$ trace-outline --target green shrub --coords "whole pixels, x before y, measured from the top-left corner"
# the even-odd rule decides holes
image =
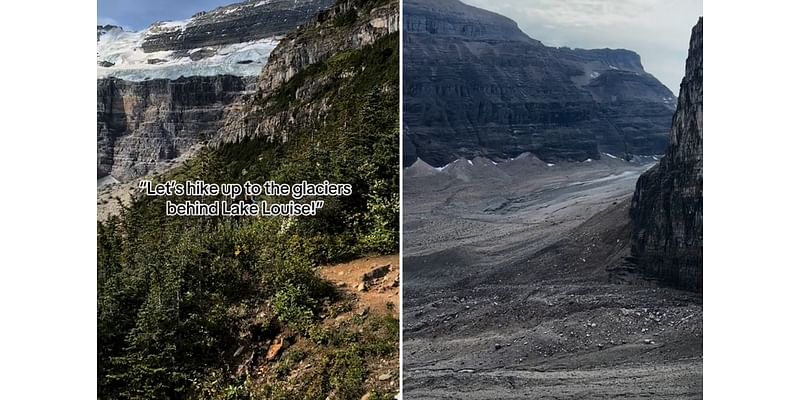
[[[301,332],[305,332],[312,324],[314,317],[314,310],[316,307],[316,301],[310,297],[304,287],[300,287],[288,285],[279,290],[275,296],[273,308],[280,320],[284,323]]]

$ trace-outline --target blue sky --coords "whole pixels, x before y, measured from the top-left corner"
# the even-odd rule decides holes
[[[99,25],[110,24],[122,26],[127,29],[138,30],[145,28],[156,21],[185,19],[200,11],[207,11],[223,5],[234,4],[238,0],[97,0],[97,19]]]

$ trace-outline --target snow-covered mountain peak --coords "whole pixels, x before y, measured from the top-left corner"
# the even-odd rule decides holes
[[[265,65],[270,54],[284,35],[306,22],[315,14],[331,5],[333,0],[250,0],[199,13],[185,20],[159,21],[140,31],[132,32],[113,25],[98,26],[97,59],[97,78],[115,77],[126,80],[137,81],[152,79],[176,79],[180,77],[222,75],[257,76]]]

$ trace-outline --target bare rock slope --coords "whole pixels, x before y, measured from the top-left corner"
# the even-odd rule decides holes
[[[634,275],[622,281],[607,268],[623,263],[629,253],[631,229],[628,208],[639,175],[653,164],[642,165],[608,157],[589,162],[549,164],[528,155],[497,163],[461,159],[440,170],[421,165],[406,170],[404,185],[404,269],[403,274],[404,352],[404,399],[491,399],[702,398],[702,297],[698,294],[657,285]]]

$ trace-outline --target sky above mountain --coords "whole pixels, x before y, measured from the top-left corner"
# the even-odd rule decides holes
[[[525,33],[549,46],[566,46],[576,48],[623,48],[635,51],[641,55],[644,68],[656,77],[677,95],[684,70],[692,28],[702,14],[702,0],[482,0],[461,0],[468,4],[499,13],[514,20]]]
[[[186,19],[198,12],[211,10],[217,7],[235,3],[235,0],[171,0],[167,1],[161,0],[97,0],[97,23],[101,25],[109,24],[121,26],[129,30],[142,30],[157,21],[178,20]]]
[[[683,74],[691,28],[702,13],[702,0],[461,0],[468,4],[496,12],[509,17],[516,21],[524,32],[550,46],[563,46],[583,48],[624,48],[636,51],[641,55],[645,69],[657,77],[677,95]],[[235,0],[98,0],[97,11],[98,24],[110,24],[122,26],[129,30],[140,30],[157,21],[186,19],[200,11],[206,11],[236,2]]]

